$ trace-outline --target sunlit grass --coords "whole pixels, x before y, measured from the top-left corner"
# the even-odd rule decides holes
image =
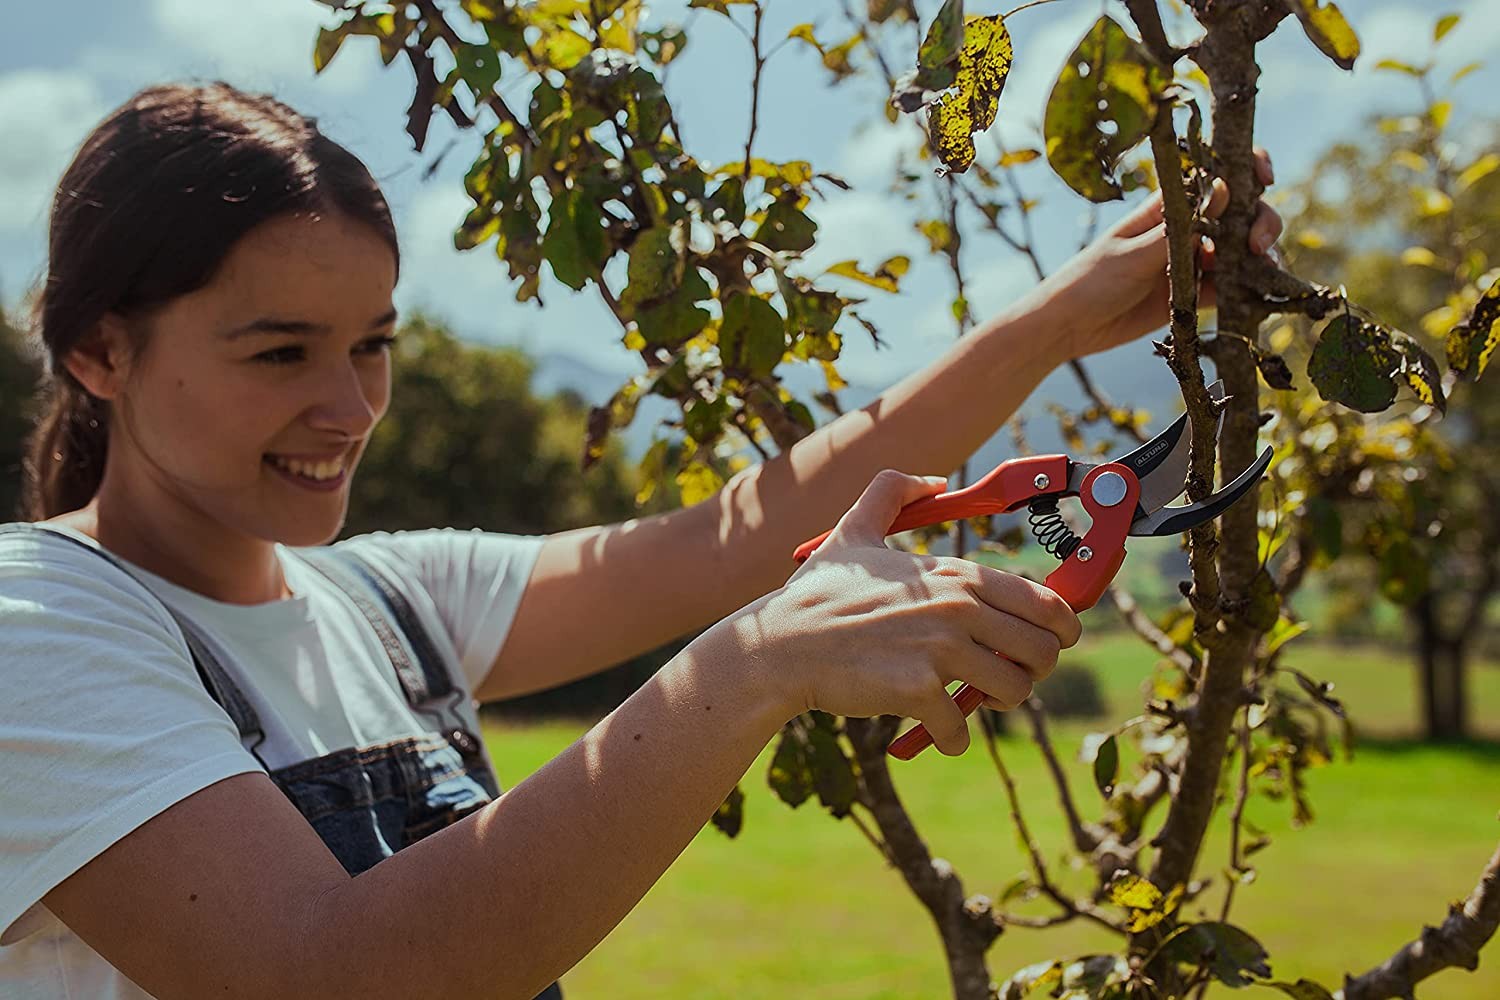
[[[848,822],[834,822],[812,804],[788,810],[765,787],[766,754],[746,776],[746,824],[733,842],[712,829],[702,832],[632,914],[563,982],[571,1000],[633,1000],[637,998],[920,998],[949,996],[942,953],[927,916],[901,881]],[[1278,977],[1313,978],[1336,987],[1345,971],[1359,971],[1381,961],[1470,890],[1500,831],[1500,749],[1494,746],[1426,747],[1393,739],[1413,730],[1418,716],[1414,682],[1407,661],[1374,651],[1307,645],[1293,662],[1314,676],[1333,680],[1368,737],[1351,763],[1335,762],[1310,777],[1315,823],[1293,831],[1285,803],[1253,801],[1248,815],[1274,837],[1272,846],[1257,856],[1259,878],[1239,891],[1232,919],[1254,932],[1270,950]],[[991,763],[978,743],[961,759],[929,754],[896,769],[902,795],[934,854],[952,860],[968,891],[997,896],[1025,867]],[[1058,725],[1057,748],[1071,764],[1074,792],[1087,812],[1099,798],[1075,753],[1084,735],[1138,711],[1137,688],[1155,657],[1129,636],[1091,637],[1069,656],[1098,670],[1111,720]],[[1064,879],[1081,888],[1087,881],[1063,865],[1065,837],[1053,790],[1034,747],[1018,725],[1002,745],[1035,834]],[[493,727],[488,735],[504,783],[513,786],[580,735],[580,724]],[[1011,929],[989,954],[996,978],[1041,959],[1078,955],[1110,944],[1107,934],[1080,925],[1047,932]],[[1448,970],[1419,991],[1427,1000],[1489,1000],[1500,995],[1500,948],[1496,944],[1477,973]],[[1500,669],[1486,665],[1475,671],[1473,715],[1481,731],[1500,736]],[[1225,838],[1214,834],[1199,875],[1217,875],[1226,857]],[[1218,910],[1218,882],[1195,909]]]

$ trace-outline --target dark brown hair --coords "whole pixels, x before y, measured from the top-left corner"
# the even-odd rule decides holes
[[[143,89],[106,117],[86,139],[59,183],[51,208],[47,273],[31,307],[30,326],[47,362],[38,415],[23,461],[23,519],[36,521],[85,506],[100,486],[107,452],[109,405],[84,389],[62,364],[71,350],[93,333],[106,312],[124,317],[135,355],[142,353],[148,336],[142,319],[157,307],[209,284],[234,244],[258,224],[286,214],[338,212],[371,226],[388,242],[399,263],[399,247],[389,208],[373,176],[356,156],[318,131],[316,122],[268,95],[248,94],[222,82],[154,86]]]

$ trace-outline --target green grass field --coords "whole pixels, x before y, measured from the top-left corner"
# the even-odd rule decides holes
[[[925,912],[849,821],[835,822],[811,803],[792,811],[774,798],[764,784],[768,753],[746,775],[746,828],[733,842],[712,829],[702,832],[629,917],[563,981],[570,1000],[635,1000],[639,998],[822,998],[826,1000],[905,1000],[948,997],[945,963]],[[1417,722],[1412,670],[1394,652],[1299,644],[1290,664],[1334,683],[1361,729],[1355,759],[1319,769],[1309,780],[1316,822],[1294,831],[1285,804],[1256,800],[1247,815],[1275,838],[1272,847],[1257,855],[1259,878],[1239,891],[1231,920],[1254,932],[1271,952],[1279,979],[1312,978],[1334,988],[1345,971],[1362,971],[1385,958],[1469,891],[1500,834],[1500,744],[1428,747],[1406,741]],[[992,764],[978,741],[961,759],[929,754],[899,767],[900,792],[934,854],[952,860],[968,891],[995,896],[1026,868]],[[1132,637],[1117,634],[1089,638],[1064,656],[1098,671],[1112,720],[1057,726],[1058,749],[1072,758],[1085,734],[1135,714],[1154,656]],[[1063,826],[1037,751],[1026,737],[1013,734],[1003,744],[1034,832],[1065,879],[1082,888],[1083,876],[1065,873]],[[1107,933],[1073,925],[1047,932],[1011,929],[992,948],[989,967],[997,980],[1032,962],[1110,947]],[[494,728],[487,735],[504,784],[513,786],[578,737],[581,724]],[[1493,1000],[1500,995],[1500,943],[1492,943],[1478,973],[1448,970],[1418,990],[1424,1000]],[[1482,663],[1474,674],[1474,714],[1480,734],[1500,739],[1500,666]],[[1212,836],[1200,875],[1215,873],[1224,865],[1227,844],[1221,828]],[[1073,764],[1073,789],[1086,811],[1098,803],[1084,765]],[[1221,890],[1215,887],[1193,909],[1217,909]],[[1251,987],[1246,996],[1281,996],[1275,991]]]

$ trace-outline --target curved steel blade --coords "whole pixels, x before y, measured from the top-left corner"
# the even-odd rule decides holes
[[[1177,534],[1218,516],[1231,506],[1253,487],[1264,473],[1273,455],[1273,448],[1267,447],[1250,466],[1223,489],[1201,501],[1178,507],[1164,507],[1134,521],[1129,532],[1131,536],[1159,536]]]
[[[1136,512],[1137,519],[1148,516],[1165,506],[1184,491],[1189,463],[1191,436],[1187,433],[1188,417],[1185,413],[1163,431],[1128,454],[1112,461],[1127,465],[1134,471],[1140,484],[1140,494]],[[1208,387],[1209,396],[1217,401],[1225,397],[1224,383],[1220,379]],[[1215,434],[1221,428],[1223,416],[1221,412]]]

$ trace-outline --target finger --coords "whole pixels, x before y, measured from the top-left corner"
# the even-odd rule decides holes
[[[1269,205],[1263,201],[1258,203],[1256,216],[1250,231],[1250,243],[1253,253],[1264,254],[1271,248],[1283,231],[1283,221],[1279,214]]]
[[[1164,220],[1164,213],[1161,191],[1155,192],[1130,213],[1125,216],[1112,227],[1110,234],[1116,237],[1127,238],[1138,236],[1154,228]]]
[[[987,607],[976,610],[975,618],[970,625],[970,633],[975,643],[1014,663],[1033,681],[1041,681],[1055,669],[1061,646],[1059,637],[1047,629],[1010,614],[1000,613]],[[1001,692],[984,687],[988,694],[997,694]]]
[[[1261,147],[1254,147],[1254,162],[1257,178],[1263,186],[1269,186],[1274,183],[1274,170],[1268,151]]]
[[[883,544],[883,540],[900,512],[907,504],[942,491],[946,485],[945,478],[916,476],[887,469],[877,474],[862,494],[840,520],[833,530],[833,538],[848,542],[871,544]]]
[[[925,726],[935,745],[940,752],[948,756],[957,756],[965,752],[970,744],[970,736],[967,719],[945,689],[938,688],[913,709],[911,715]]]
[[[1204,215],[1211,219],[1220,217],[1227,207],[1229,199],[1229,189],[1222,178],[1215,178],[1212,184],[1210,198],[1204,209]]]
[[[988,699],[1000,703],[1003,711],[1014,708],[1031,695],[1034,684],[1043,678],[1033,675],[1029,669],[990,647],[975,641],[971,649],[955,655],[954,659],[945,665],[945,671],[952,670],[953,676],[948,680],[960,680],[982,691]]]
[[[1071,648],[1081,636],[1081,624],[1076,614],[1063,598],[1045,585],[974,563],[966,563],[974,571],[973,584],[975,595],[995,610],[1015,616],[1051,632],[1056,636],[1062,648]]]

